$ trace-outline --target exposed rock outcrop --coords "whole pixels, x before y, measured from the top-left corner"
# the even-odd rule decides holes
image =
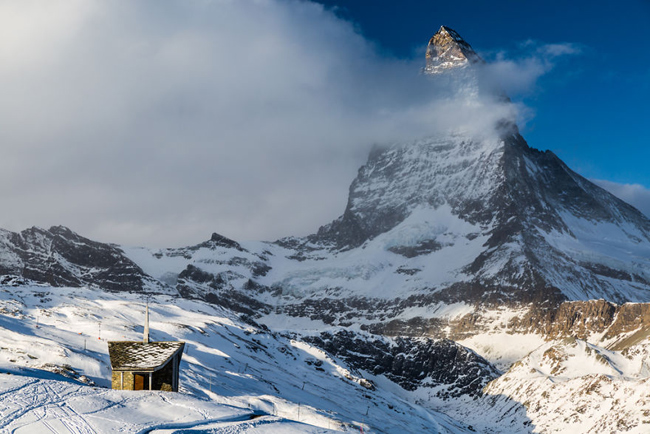
[[[350,331],[340,331],[333,334],[325,332],[316,337],[306,337],[305,340],[344,360],[350,366],[375,375],[383,375],[407,390],[414,390],[423,387],[436,389],[435,395],[443,399],[457,397],[462,395],[479,396],[483,388],[490,381],[499,376],[499,372],[490,363],[474,352],[449,340],[397,338],[393,340],[357,334]]]
[[[438,73],[454,68],[464,67],[476,63],[483,62],[469,44],[454,30],[446,26],[441,26],[437,33],[429,41],[426,53],[426,62],[425,73],[433,74]]]

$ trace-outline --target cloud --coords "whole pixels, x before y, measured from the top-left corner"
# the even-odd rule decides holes
[[[208,238],[213,230],[236,239],[275,239],[282,236],[308,234],[342,213],[349,185],[373,144],[412,139],[447,127],[487,130],[496,118],[514,116],[514,107],[489,101],[471,106],[450,96],[439,84],[419,74],[423,61],[386,58],[351,25],[313,2],[285,0],[138,1],[26,0],[19,2],[0,2],[0,112],[1,126],[0,197],[4,204],[0,227],[12,230],[61,224],[95,240],[161,247],[192,244]],[[499,65],[510,78],[520,75],[523,88],[546,70],[532,62]]]
[[[570,43],[562,43],[560,44],[549,44],[543,45],[538,48],[538,52],[543,54],[549,59],[553,59],[561,56],[570,55],[574,55],[579,54],[583,51],[578,45]]]
[[[488,79],[512,96],[529,93],[535,90],[539,79],[556,67],[558,63],[568,56],[574,56],[579,54],[583,51],[579,45],[571,43],[541,44],[535,41],[529,40],[519,45],[518,49],[511,52],[501,51],[494,53],[488,53],[488,63],[485,68]]]
[[[630,204],[650,218],[650,189],[647,188],[639,184],[623,184],[605,180],[591,179],[591,181],[603,188],[624,201]]]

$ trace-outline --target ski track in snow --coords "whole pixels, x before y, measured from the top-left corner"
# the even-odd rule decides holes
[[[21,385],[6,390],[0,393],[0,432],[5,433],[27,434],[45,432],[57,433],[94,434],[103,432],[101,421],[108,419],[97,415],[116,406],[127,406],[131,401],[148,398],[141,395],[132,397],[124,396],[122,400],[104,406],[91,411],[81,411],[77,409],[75,403],[83,400],[100,398],[114,392],[104,389],[100,389],[53,380],[36,379],[32,380],[28,377],[13,376],[12,380],[23,381]],[[179,428],[186,432],[236,433],[251,432],[286,432],[283,425],[290,424],[288,420],[252,412],[225,417],[214,418],[204,411],[198,409],[200,419],[188,422],[168,422],[153,424],[143,429],[137,429],[136,424],[125,422],[119,431],[137,434],[157,434],[178,432]],[[197,409],[187,405],[172,402],[166,395],[160,395],[161,400],[173,411]],[[326,433],[332,430],[304,425],[298,432]],[[101,422],[99,430],[94,427],[93,420]],[[264,425],[269,425],[268,430],[256,430]]]
[[[69,399],[71,395],[82,396],[88,396],[88,392],[84,391],[82,386],[76,386],[73,390],[61,389],[64,383],[44,380],[31,381],[8,392],[8,397],[4,398],[0,406],[2,418],[0,428],[5,428],[11,425],[18,425],[10,432],[21,433],[30,433],[38,431],[38,425],[54,433],[65,432],[84,434],[93,434],[97,432],[88,421],[71,406]],[[36,417],[35,421],[22,425],[20,420],[31,414]]]

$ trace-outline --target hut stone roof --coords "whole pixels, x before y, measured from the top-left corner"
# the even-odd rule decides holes
[[[156,371],[178,352],[183,350],[184,342],[152,342],[148,343],[125,341],[114,341],[108,343],[109,354],[112,368],[113,370],[130,371]]]

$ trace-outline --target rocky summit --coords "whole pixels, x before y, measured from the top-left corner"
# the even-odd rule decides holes
[[[469,66],[473,64],[483,62],[479,55],[471,47],[457,32],[450,28],[445,26],[441,26],[437,33],[430,39],[427,47],[425,72],[431,74],[441,73],[448,69]]]

